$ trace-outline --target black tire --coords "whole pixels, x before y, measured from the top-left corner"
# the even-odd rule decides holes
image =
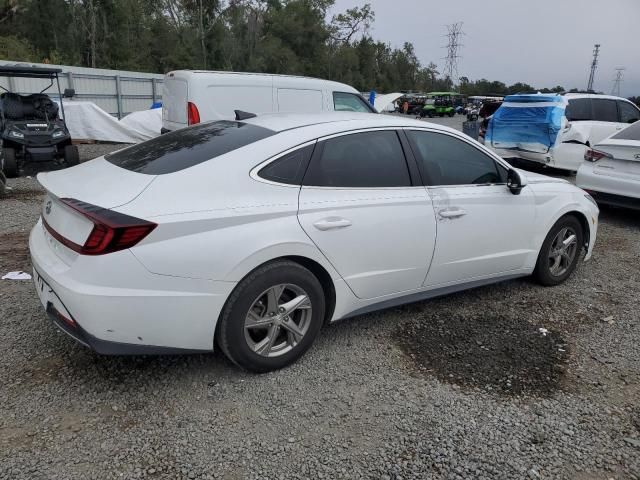
[[[5,175],[1,169],[0,170],[0,198],[2,198],[6,193],[6,179]]]
[[[73,145],[66,145],[64,149],[64,160],[67,167],[71,167],[80,164],[79,152],[77,146]]]
[[[558,220],[551,229],[546,237],[539,254],[534,272],[533,277],[537,282],[545,286],[554,286],[562,283],[573,273],[580,258],[583,246],[584,233],[583,228],[579,220],[574,215],[566,215]],[[575,234],[575,250],[570,260],[563,256],[555,257],[553,265],[551,264],[552,252],[555,247],[554,242],[565,227],[570,230],[571,235]],[[552,271],[557,262],[562,262],[558,265],[561,267],[564,260],[564,267],[555,273]]]
[[[252,372],[261,373],[279,369],[291,364],[301,357],[311,346],[323,324],[325,311],[325,297],[323,289],[317,278],[308,270],[299,264],[291,261],[275,261],[257,268],[249,274],[238,284],[225,304],[216,331],[216,342],[228,358],[237,365]],[[276,356],[264,356],[254,351],[249,343],[254,339],[247,340],[245,332],[245,322],[250,311],[272,287],[285,284],[292,285],[306,292],[311,305],[311,311],[307,318],[308,326],[306,331],[299,342],[289,350]],[[287,329],[283,326],[278,326],[279,335],[288,335]],[[263,319],[267,319],[268,306],[262,303],[264,308]]]
[[[429,118],[433,118],[434,117],[433,112],[429,111],[431,112],[428,112],[428,116]]]
[[[453,117],[455,115],[455,111],[451,111],[448,113],[449,117]]]
[[[16,156],[16,151],[12,148],[2,148],[3,164],[3,170],[7,178],[14,178],[19,176],[19,171],[18,164]]]

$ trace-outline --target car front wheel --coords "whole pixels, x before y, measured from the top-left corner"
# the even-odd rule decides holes
[[[324,320],[325,304],[324,291],[318,279],[308,270],[295,262],[287,261],[277,261],[262,266],[252,272],[239,283],[224,307],[216,334],[217,343],[229,359],[241,367],[254,372],[261,373],[282,368],[294,362],[308,350],[318,334]]]
[[[541,249],[533,275],[538,282],[546,286],[553,286],[564,282],[572,273],[575,269],[582,249],[584,235],[582,226],[576,217],[570,215],[561,218],[552,228],[548,234]]]

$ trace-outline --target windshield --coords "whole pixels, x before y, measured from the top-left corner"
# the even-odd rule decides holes
[[[227,121],[219,121],[202,124],[168,133],[147,141],[113,153],[104,157],[107,161],[122,168],[144,174],[158,175],[176,172],[204,162],[275,134],[272,130],[241,122]]]

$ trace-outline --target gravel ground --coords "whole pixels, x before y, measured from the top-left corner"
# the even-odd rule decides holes
[[[640,479],[640,218],[636,212],[604,208],[594,259],[580,266],[574,276],[562,286],[547,289],[521,279],[343,321],[325,328],[309,353],[294,366],[277,372],[258,376],[236,370],[220,353],[194,356],[115,358],[94,355],[57,331],[46,319],[30,281],[0,281],[0,350],[0,479],[107,479],[111,478],[188,479],[275,479],[284,478],[457,479]],[[41,194],[33,177],[9,180],[10,196],[0,201],[0,272],[30,269],[25,237],[38,216]],[[84,159],[103,153],[104,145],[82,146]]]

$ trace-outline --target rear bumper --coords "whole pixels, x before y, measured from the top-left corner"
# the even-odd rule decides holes
[[[54,250],[67,248],[46,235],[40,220],[31,232],[29,243],[37,292],[43,306],[58,327],[81,343],[103,354],[150,354],[183,353],[212,350],[216,323],[225,301],[235,286],[234,282],[216,282],[153,274],[147,271],[129,250],[101,256],[59,256]]]
[[[620,178],[594,173],[595,163],[584,162],[578,171],[576,178],[576,185],[589,192],[598,203],[635,209],[640,209],[640,182],[632,180],[628,178]]]
[[[576,143],[561,143],[551,148],[547,153],[530,152],[522,150],[510,149],[501,149],[485,144],[494,151],[501,157],[506,159],[513,158],[554,168],[572,171],[577,171],[584,159],[584,154],[587,147],[585,145]]]

